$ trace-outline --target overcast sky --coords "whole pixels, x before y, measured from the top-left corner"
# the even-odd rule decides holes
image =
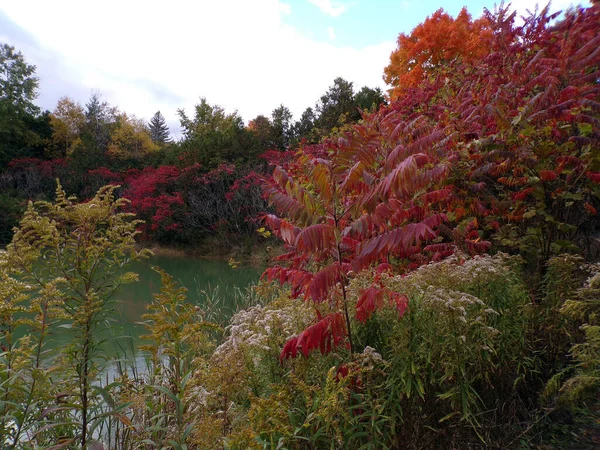
[[[281,104],[288,106],[297,120],[305,108],[313,105],[339,75],[354,84],[356,91],[363,86],[387,88],[381,77],[400,32],[409,32],[441,6],[455,17],[464,4],[475,18],[486,8],[494,9],[494,0],[177,0],[163,1],[145,0],[62,1],[0,0],[0,41],[15,46],[31,64],[35,64],[40,81],[38,104],[45,109],[53,110],[59,98],[66,95],[84,104],[93,92],[99,92],[106,101],[126,112],[148,120],[159,109],[165,116],[174,132],[178,129],[176,110],[181,107],[190,110],[200,97],[206,97],[209,103],[222,105],[229,113],[237,109],[246,123],[258,114],[270,115],[272,110]],[[518,0],[511,3],[520,11],[535,8],[536,0]],[[563,9],[572,0],[554,0],[552,10]]]

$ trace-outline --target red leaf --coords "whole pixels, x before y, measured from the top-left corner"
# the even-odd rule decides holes
[[[268,281],[277,280],[281,286],[287,283],[291,286],[292,292],[292,296],[295,298],[302,294],[306,294],[307,287],[313,278],[313,274],[309,272],[297,269],[291,269],[279,266],[274,266],[276,267],[266,269],[261,278],[267,278]]]
[[[298,250],[305,251],[310,253],[328,250],[335,242],[335,237],[333,227],[326,224],[316,224],[302,229],[298,235],[295,244]]]
[[[263,220],[265,223],[272,231],[289,245],[294,245],[297,237],[301,229],[293,225],[284,219],[281,219],[273,215],[269,214],[263,217]]]
[[[544,181],[552,181],[556,179],[558,175],[554,171],[550,170],[541,170],[539,174],[540,175],[540,179]]]
[[[447,199],[451,194],[452,192],[450,188],[445,188],[443,189],[429,192],[425,194],[421,197],[425,204],[437,203]]]
[[[340,266],[337,262],[316,273],[309,284],[308,283],[307,291],[311,298],[316,302],[321,302],[326,299],[330,291],[341,279],[342,271]]]
[[[596,183],[600,183],[600,172],[587,172],[586,175],[592,182]]]
[[[285,345],[280,355],[280,362],[290,357],[295,358],[300,350],[306,358],[315,349],[319,349],[322,354],[329,353],[343,341],[345,340],[346,332],[344,317],[342,313],[334,313],[323,318],[313,325],[307,328],[298,335],[290,339]]]
[[[399,315],[399,318],[402,318],[405,313],[408,306],[409,298],[404,294],[399,294],[395,292],[391,292],[389,295],[391,302],[395,305]]]
[[[489,251],[491,247],[491,242],[487,241],[465,240],[465,244],[468,250],[472,254],[480,254]]]
[[[424,222],[418,223],[411,223],[402,228],[398,228],[362,242],[357,248],[357,261],[359,266],[365,267],[382,255],[388,253],[396,251],[405,251],[411,247],[414,243],[418,243],[423,240],[435,237],[435,233],[430,226]],[[443,214],[428,217],[426,220],[433,224],[437,223],[443,219]]]
[[[455,247],[454,244],[450,243],[438,243],[436,244],[431,244],[426,246],[423,250],[426,251],[435,252],[439,252],[454,251]]]
[[[379,274],[386,272],[391,272],[392,270],[392,266],[388,263],[382,263],[378,265],[376,269],[376,273]]]
[[[387,290],[371,286],[362,293],[356,305],[356,318],[364,324],[374,311],[382,307],[384,303],[384,297]]]
[[[521,201],[525,199],[528,195],[532,193],[534,190],[533,188],[528,188],[521,191],[512,194],[512,199],[515,200]],[[543,171],[541,172],[545,172],[547,171]],[[544,179],[543,177],[540,178]],[[544,180],[547,181],[549,180]]]
[[[592,205],[587,202],[584,205],[585,208],[587,212],[593,215],[597,215],[597,210]]]

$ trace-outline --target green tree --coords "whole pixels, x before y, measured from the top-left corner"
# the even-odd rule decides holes
[[[273,145],[280,150],[285,150],[289,145],[292,139],[293,139],[292,114],[288,108],[283,105],[281,105],[272,111],[272,117]]]
[[[340,77],[334,80],[333,85],[329,87],[328,91],[322,96],[317,104],[316,108],[318,115],[316,125],[320,128],[323,135],[328,134],[332,129],[349,122],[353,122],[359,119],[360,117],[354,98],[353,83],[347,81]]]
[[[13,109],[15,112],[33,115],[39,114],[39,108],[32,102],[37,96],[37,92],[39,81],[35,74],[35,66],[27,64],[21,53],[16,51],[14,47],[2,43],[0,46],[0,101],[3,107]]]
[[[224,108],[218,105],[210,105],[204,97],[194,108],[194,115],[191,119],[181,108],[178,112],[180,119],[183,137],[181,148],[192,160],[187,162],[199,162],[207,168],[213,168],[224,162],[244,161],[252,158],[256,153],[257,149],[252,146],[252,135],[244,126],[242,119],[236,111],[232,113],[226,113]]]
[[[94,93],[84,108],[85,122],[79,138],[76,144],[71,146],[71,155],[78,170],[84,170],[91,169],[106,165],[107,154],[111,140],[111,134],[118,124],[119,113],[118,108],[110,106],[106,101],[101,101],[101,97],[99,93]]]
[[[315,126],[316,116],[314,110],[309,106],[302,114],[300,118],[294,125],[294,135],[295,141],[299,141],[304,138],[312,143],[317,142],[313,135],[314,135],[313,130]]]
[[[169,134],[169,129],[167,125],[164,117],[159,110],[157,111],[152,118],[148,124],[148,127],[152,141],[158,145],[162,145],[168,143],[172,141]]]
[[[33,102],[37,95],[38,79],[35,75],[35,66],[28,64],[22,54],[9,44],[0,43],[0,168],[4,167],[11,159],[21,156],[39,156],[46,133],[38,128],[48,119],[39,116],[40,110]]]
[[[85,129],[86,133],[90,135],[96,147],[106,153],[110,140],[111,128],[116,123],[118,115],[118,109],[109,105],[106,101],[101,101],[101,97],[99,93],[94,93],[86,105],[85,115],[86,117],[86,125]]]
[[[369,112],[377,111],[380,105],[385,104],[385,98],[383,93],[381,89],[377,87],[375,89],[365,86],[354,96],[354,101],[357,107],[364,111],[371,111]]]

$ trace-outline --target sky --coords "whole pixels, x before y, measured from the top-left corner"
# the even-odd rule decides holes
[[[486,8],[494,10],[494,0],[165,0],[106,0],[100,1],[80,0],[0,0],[0,41],[16,47],[30,64],[34,64],[40,81],[37,103],[44,109],[53,110],[60,98],[66,95],[84,105],[93,93],[99,93],[105,101],[125,112],[147,120],[159,109],[176,136],[180,127],[176,109],[183,108],[191,115],[193,106],[204,96],[210,104],[222,105],[228,112],[238,111],[246,123],[259,114],[270,116],[272,110],[282,104],[288,107],[296,120],[306,108],[315,104],[338,76],[354,83],[355,92],[363,86],[387,88],[383,80],[383,69],[388,63],[399,33],[407,33],[441,7],[455,17],[464,5],[475,19]],[[536,0],[514,0],[511,5],[520,12],[535,9]],[[573,0],[553,0],[552,11],[567,8]]]

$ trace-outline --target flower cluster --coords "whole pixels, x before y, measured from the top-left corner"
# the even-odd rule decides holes
[[[252,351],[265,352],[270,350],[274,340],[281,340],[286,341],[310,324],[313,318],[313,313],[304,302],[290,300],[279,308],[273,305],[263,306],[255,306],[239,312],[233,316],[230,324],[226,329],[228,336],[216,350],[214,354],[216,358],[241,349]],[[281,342],[277,342],[275,349],[278,353]]]
[[[484,285],[488,283],[502,279],[510,274],[512,265],[516,264],[518,257],[512,257],[503,253],[499,253],[493,256],[487,254],[474,256],[473,258],[469,258],[463,255],[455,254],[440,262],[428,264],[420,267],[405,277],[396,277],[396,279],[403,278],[408,278],[412,284],[421,285],[439,285],[441,279],[446,286],[461,286],[466,284],[473,285]]]

